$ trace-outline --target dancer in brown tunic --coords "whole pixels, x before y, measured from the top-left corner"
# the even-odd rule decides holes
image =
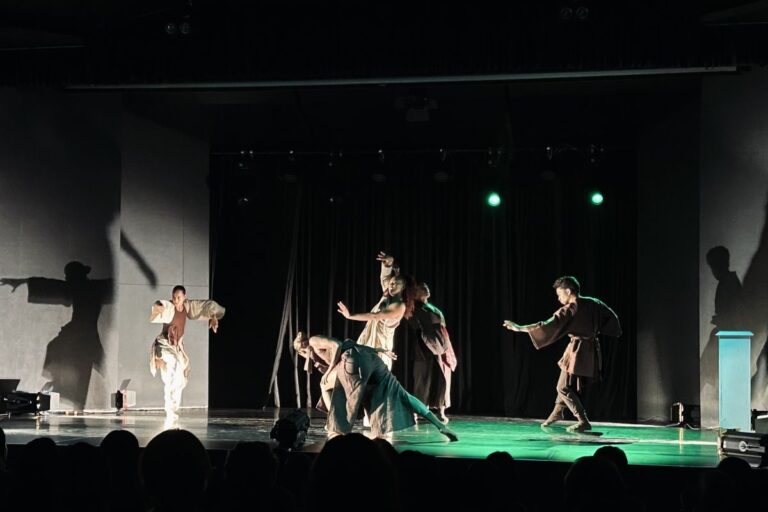
[[[418,330],[423,343],[417,344],[414,365],[414,395],[431,408],[439,410],[439,417],[445,424],[449,421],[444,411],[451,406],[451,384],[452,372],[457,368],[457,359],[453,350],[443,313],[429,301],[431,295],[428,285],[422,282],[416,286],[416,305],[412,318],[415,326]]]
[[[451,431],[420,401],[405,391],[378,354],[382,353],[391,358],[397,358],[393,352],[358,344],[351,340],[340,341],[330,337],[314,336],[306,341],[302,333],[298,333],[294,346],[311,348],[315,353],[328,358],[329,369],[324,376],[325,380],[335,374],[336,381],[331,398],[327,425],[329,437],[351,432],[361,407],[367,412],[370,419],[372,435],[377,437],[395,431],[415,425],[413,414],[421,416],[431,423],[451,441],[458,441],[457,436]]]
[[[556,421],[563,420],[566,406],[577,419],[577,423],[568,427],[568,431],[579,432],[592,430],[579,393],[592,380],[599,377],[602,370],[602,361],[600,347],[600,335],[619,337],[622,331],[616,314],[600,300],[580,295],[580,286],[577,279],[571,276],[563,276],[555,281],[554,286],[558,300],[563,306],[547,321],[522,326],[507,319],[503,325],[509,330],[529,333],[536,350],[550,345],[567,335],[571,339],[558,363],[561,370],[557,385],[557,397],[553,411],[541,426],[547,426]]]

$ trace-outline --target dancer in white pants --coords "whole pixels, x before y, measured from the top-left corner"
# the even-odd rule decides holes
[[[163,323],[163,328],[152,344],[150,356],[150,371],[154,377],[159,369],[164,386],[164,407],[168,417],[177,418],[182,398],[182,392],[188,381],[189,369],[189,358],[184,349],[184,333],[187,319],[195,320],[199,319],[208,320],[210,329],[215,333],[218,328],[218,322],[224,315],[225,309],[213,300],[190,300],[186,298],[186,291],[183,286],[178,285],[173,288],[171,301],[159,300],[153,304],[150,320],[153,323]]]

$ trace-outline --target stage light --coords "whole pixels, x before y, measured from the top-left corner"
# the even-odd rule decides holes
[[[590,195],[590,200],[593,205],[601,205],[604,201],[604,197],[601,192],[597,191],[595,191]]]
[[[269,436],[278,442],[280,449],[287,450],[299,448],[303,444],[306,439],[308,429],[310,425],[310,420],[308,416],[304,411],[297,409],[292,412],[287,416],[278,420],[275,424]]]
[[[178,30],[178,25],[174,22],[167,22],[165,26],[165,30],[166,34],[171,36],[177,34]]]
[[[495,192],[490,192],[492,193],[489,193],[486,199],[487,204],[492,207],[496,207],[500,205],[501,201],[501,198],[499,194]]]

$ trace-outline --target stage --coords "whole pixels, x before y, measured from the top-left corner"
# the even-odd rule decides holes
[[[414,450],[439,457],[475,459],[482,458],[495,451],[507,451],[518,460],[564,462],[571,462],[580,457],[593,454],[602,445],[614,445],[626,452],[630,465],[691,467],[715,467],[719,461],[717,449],[717,432],[713,430],[696,430],[671,427],[594,422],[594,432],[602,435],[570,434],[564,429],[571,421],[543,429],[536,420],[470,416],[453,416],[449,425],[459,437],[459,442],[450,443],[429,424],[422,423],[392,435],[391,441],[398,451]],[[183,411],[177,423],[168,423],[162,411],[127,411],[119,415],[114,413],[56,414],[5,417],[0,424],[6,434],[9,446],[22,445],[37,437],[50,437],[59,445],[69,445],[80,442],[98,445],[106,434],[113,430],[124,429],[134,433],[144,447],[154,435],[168,428],[181,428],[193,432],[209,450],[228,450],[241,441],[270,441],[270,431],[278,415],[277,410],[216,410],[194,409]],[[314,411],[303,452],[319,452],[325,440],[324,417]]]

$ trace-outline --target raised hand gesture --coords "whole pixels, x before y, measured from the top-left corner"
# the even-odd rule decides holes
[[[385,253],[386,252],[380,251],[379,250],[378,256],[377,254],[376,260],[382,262],[385,266],[390,267],[393,265],[394,261],[394,257]]]
[[[337,304],[338,309],[337,311],[343,315],[346,319],[349,319],[351,315],[347,307],[343,302],[339,301]]]

